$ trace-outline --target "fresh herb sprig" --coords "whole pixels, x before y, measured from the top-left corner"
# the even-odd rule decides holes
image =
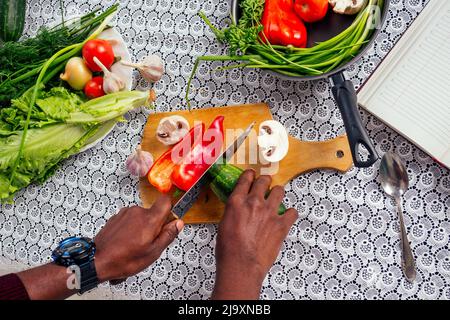
[[[297,48],[290,46],[273,45],[268,42],[261,23],[265,0],[240,0],[241,16],[238,22],[234,21],[227,28],[219,29],[215,27],[202,11],[198,14],[211,29],[218,40],[228,46],[229,53],[225,55],[200,56],[196,60],[191,74],[188,80],[185,98],[189,109],[190,105],[189,95],[192,81],[201,61],[231,61],[237,63],[219,68],[225,70],[240,68],[268,69],[283,75],[296,77],[321,75],[331,71],[346,63],[356,56],[363,45],[368,42],[380,17],[379,15],[383,6],[383,0],[368,0],[365,7],[360,11],[351,25],[345,30],[331,39],[321,42],[310,48]]]

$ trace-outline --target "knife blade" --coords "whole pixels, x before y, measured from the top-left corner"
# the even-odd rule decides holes
[[[218,156],[215,160],[196,182],[174,205],[171,211],[176,217],[181,219],[187,212],[192,206],[198,198],[200,194],[202,189],[211,179],[210,175],[208,173],[210,167],[215,164],[220,163],[218,164],[229,162],[229,161],[249,135],[255,124],[255,122],[252,122],[243,133],[236,138],[233,142],[223,153]]]

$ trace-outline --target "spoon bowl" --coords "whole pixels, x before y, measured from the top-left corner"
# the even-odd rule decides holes
[[[409,282],[413,282],[416,277],[415,263],[411,248],[408,239],[404,222],[400,198],[406,191],[409,185],[409,181],[406,169],[401,160],[397,155],[391,152],[387,152],[382,158],[380,166],[380,179],[382,187],[386,194],[394,198],[397,206],[399,220],[402,257],[402,268],[406,278]]]
[[[409,182],[408,177],[405,166],[403,164],[399,156],[391,152],[387,152],[383,157],[381,161],[380,168],[380,173],[381,183],[382,187],[387,194],[394,198],[398,198],[405,193],[409,186]]]

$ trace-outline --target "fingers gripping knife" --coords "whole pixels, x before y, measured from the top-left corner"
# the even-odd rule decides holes
[[[197,181],[175,204],[172,208],[172,213],[177,217],[181,219],[188,211],[192,206],[198,198],[200,194],[203,187],[210,182],[211,178],[208,172],[210,170],[208,169],[203,174]],[[247,138],[254,126],[256,122],[252,122],[247,128],[240,136],[236,138],[230,146],[220,155],[217,158],[209,167],[215,164],[228,162]]]

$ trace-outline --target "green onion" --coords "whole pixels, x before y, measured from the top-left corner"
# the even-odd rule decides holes
[[[188,80],[185,98],[188,106],[190,108],[189,94],[192,82],[201,61],[226,61],[243,62],[220,68],[219,70],[225,70],[237,68],[254,68],[271,70],[277,73],[293,77],[316,76],[332,71],[348,62],[356,56],[364,44],[368,42],[374,30],[373,26],[377,18],[374,6],[383,9],[384,0],[368,0],[365,7],[359,12],[350,26],[339,34],[328,40],[321,42],[310,48],[296,48],[291,46],[271,45],[262,31],[261,19],[264,8],[264,0],[241,0],[241,17],[238,22],[232,21],[229,27],[221,30],[215,27],[202,11],[199,15],[211,29],[219,41],[228,45],[230,54],[226,55],[203,56],[197,57],[191,74]]]

